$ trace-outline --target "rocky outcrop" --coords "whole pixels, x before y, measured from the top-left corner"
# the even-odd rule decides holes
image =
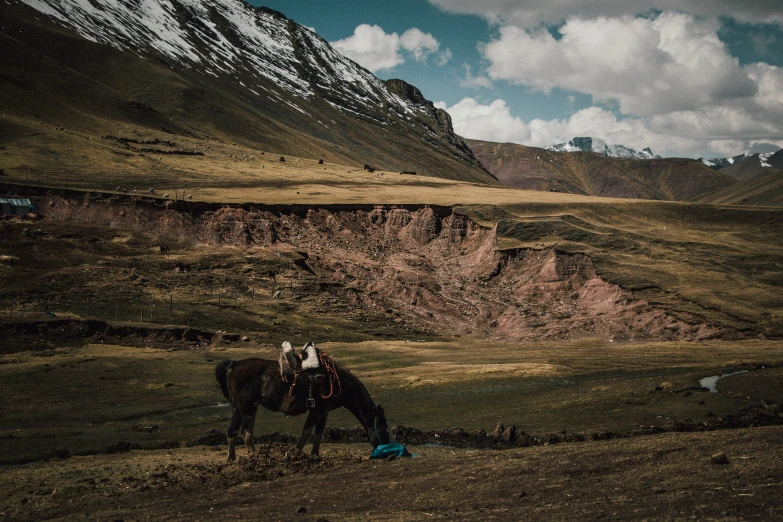
[[[434,334],[465,335],[512,340],[537,339],[564,339],[581,336],[626,340],[692,340],[719,337],[726,334],[739,335],[694,313],[661,308],[602,278],[589,255],[581,253],[566,253],[550,247],[499,249],[497,227],[480,226],[466,216],[434,208],[374,208],[336,211],[317,207],[298,213],[235,207],[212,208],[189,212],[164,210],[153,205],[116,204],[87,200],[80,202],[54,197],[36,202],[51,217],[122,228],[158,231],[162,241],[191,238],[201,243],[249,248],[248,255],[257,247],[298,252],[303,264],[298,282],[317,293],[338,294],[355,305]]]
[[[433,103],[425,98],[418,88],[400,79],[389,79],[384,82],[388,91],[396,95],[405,100],[415,104],[422,110],[423,114],[420,118],[423,124],[429,127],[432,132],[455,147],[470,158],[475,159],[473,153],[466,143],[459,136],[454,133],[451,117],[446,111],[435,107]]]

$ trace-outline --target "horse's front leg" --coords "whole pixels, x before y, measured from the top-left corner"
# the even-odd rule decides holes
[[[309,410],[301,436],[297,444],[297,450],[301,452],[303,449],[316,424],[319,417],[320,416],[316,409]]]
[[[318,419],[315,425],[315,431],[313,441],[313,446],[311,451],[311,455],[319,455],[320,445],[325,427],[329,411],[327,409]]]

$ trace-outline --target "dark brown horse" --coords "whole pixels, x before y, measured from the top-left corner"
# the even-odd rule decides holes
[[[235,439],[240,429],[249,452],[255,452],[253,441],[253,431],[256,415],[259,405],[269,410],[292,415],[308,414],[296,448],[301,452],[315,427],[311,455],[318,455],[322,436],[329,412],[340,407],[348,409],[363,426],[368,439],[374,448],[381,444],[390,444],[390,435],[383,409],[375,404],[361,381],[350,372],[327,359],[333,371],[302,372],[295,374],[283,361],[252,358],[238,361],[224,360],[217,364],[215,372],[222,391],[232,408],[232,417],[227,433],[229,448],[228,461],[236,460]]]

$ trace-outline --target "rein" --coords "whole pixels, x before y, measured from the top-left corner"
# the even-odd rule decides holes
[[[342,393],[342,389],[340,380],[333,362],[327,354],[319,350],[318,353],[320,364],[325,370],[329,385],[329,389],[327,394],[326,387],[326,380],[321,383],[321,397],[325,399],[338,396]]]
[[[378,432],[377,425],[377,416],[374,420],[374,429],[376,438],[379,445],[381,444],[381,439]]]

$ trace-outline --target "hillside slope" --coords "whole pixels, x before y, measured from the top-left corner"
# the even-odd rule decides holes
[[[701,201],[706,203],[723,204],[734,204],[760,206],[774,206],[779,207],[783,206],[783,170],[766,168],[759,174],[749,179],[741,181],[720,191],[706,195]]]
[[[504,144],[474,140],[466,141],[482,164],[506,186],[526,189],[559,191],[593,196],[685,201],[690,201],[734,184],[734,179],[707,167],[698,161],[681,158],[634,159],[609,157],[592,152],[560,152],[509,143]]]
[[[754,154],[743,158],[727,166],[720,169],[721,173],[741,181],[749,180],[758,176],[762,176],[768,174],[772,168],[767,164],[763,163],[759,154]]]
[[[497,184],[453,131],[448,114],[432,105],[418,90],[402,81],[382,81],[332,49],[321,37],[272,10],[254,8],[239,0],[212,0],[196,3],[175,1],[143,2],[131,11],[115,0],[82,3],[63,0],[48,2],[11,0],[0,13],[0,52],[4,58],[0,88],[1,167],[10,175],[32,174],[57,170],[96,179],[106,170],[148,171],[163,154],[210,154],[210,144],[231,144],[245,150],[238,156],[266,151],[358,166],[366,164],[385,170],[411,171],[451,179]],[[137,146],[130,154],[118,153],[116,143],[101,142],[102,135],[134,140]]]

